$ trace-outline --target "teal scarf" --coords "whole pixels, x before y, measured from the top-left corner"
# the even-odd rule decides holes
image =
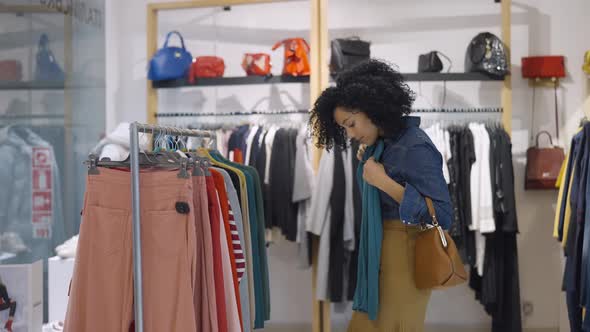
[[[357,170],[357,180],[359,181],[362,197],[362,221],[358,256],[357,283],[354,297],[353,308],[354,310],[368,313],[369,319],[376,320],[379,306],[379,277],[380,261],[382,241],[382,219],[379,192],[377,188],[366,183],[363,178],[363,170],[366,162],[371,156],[377,161],[379,161],[384,150],[384,142],[380,140],[373,145],[367,148]]]

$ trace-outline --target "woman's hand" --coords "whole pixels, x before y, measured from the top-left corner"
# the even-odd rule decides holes
[[[357,152],[357,159],[361,162],[365,151],[367,147],[365,144],[361,144]]]
[[[381,188],[379,187],[384,184],[385,177],[388,177],[385,171],[383,164],[376,162],[372,156],[366,162],[364,166],[363,173],[363,179],[368,183],[375,187]]]

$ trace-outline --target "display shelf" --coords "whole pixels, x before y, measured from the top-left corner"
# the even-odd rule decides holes
[[[64,82],[54,81],[0,81],[0,91],[5,90],[65,90],[66,86]],[[73,83],[67,86],[68,89],[76,89],[99,88],[103,88],[106,86],[100,83],[94,82],[85,82],[81,83]]]
[[[0,13],[14,14],[29,13],[58,13],[58,11],[47,6],[42,4],[34,5],[33,4],[27,5],[16,5],[0,4]]]
[[[476,72],[466,72],[464,73],[453,72],[449,73],[406,73],[402,74],[406,80],[411,82],[418,81],[418,82],[423,81],[503,81],[505,77],[497,77],[488,75],[484,73]]]
[[[160,89],[170,88],[189,87],[219,86],[242,85],[272,84],[283,83],[309,83],[309,76],[299,76],[295,77],[291,76],[245,76],[241,77],[200,78],[193,83],[186,79],[182,79],[152,82],[153,88]],[[415,81],[502,81],[504,77],[495,77],[487,75],[483,73],[404,73],[403,75],[408,82]]]
[[[309,76],[245,76],[241,77],[236,77],[205,78],[198,78],[194,83],[190,83],[187,79],[183,79],[164,81],[157,81],[152,83],[154,88],[160,89],[161,88],[172,88],[198,86],[213,86],[236,85],[276,84],[279,83],[309,83]]]
[[[63,90],[65,87],[64,82],[52,81],[0,81],[0,90]]]

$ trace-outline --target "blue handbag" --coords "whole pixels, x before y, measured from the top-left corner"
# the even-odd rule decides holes
[[[62,82],[66,79],[63,71],[57,62],[52,52],[49,47],[49,39],[46,34],[42,34],[38,43],[38,48],[36,56],[36,63],[35,80],[42,81],[57,81]]]
[[[183,38],[178,31],[172,31],[167,34],[166,40],[162,48],[157,51],[150,61],[148,76],[148,79],[155,81],[167,80],[183,78],[187,76],[193,60],[191,53],[186,50]],[[170,37],[174,34],[178,35],[180,39],[182,47],[169,47],[168,44]]]

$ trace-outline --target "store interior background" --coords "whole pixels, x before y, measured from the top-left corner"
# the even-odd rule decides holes
[[[512,3],[512,69],[513,107],[512,132],[516,193],[520,234],[518,238],[521,302],[531,310],[523,315],[523,326],[530,331],[568,330],[561,286],[563,257],[560,244],[551,237],[557,191],[524,191],[525,152],[529,145],[531,131],[532,89],[520,73],[520,58],[530,55],[564,55],[566,59],[567,77],[561,81],[558,93],[560,116],[560,144],[566,147],[584,113],[590,115],[590,81],[581,69],[584,52],[590,48],[585,41],[585,33],[590,30],[590,1],[519,0]],[[398,65],[402,72],[416,72],[418,55],[437,49],[453,59],[452,72],[462,72],[467,43],[479,32],[488,31],[500,36],[500,5],[492,0],[413,0],[372,0],[362,3],[356,0],[329,0],[329,39],[355,35],[372,42],[372,56],[388,60]],[[75,160],[81,162],[103,134],[111,131],[121,122],[146,121],[146,76],[149,59],[146,54],[146,12],[148,0],[96,0],[105,6],[104,38],[95,34],[104,32],[79,23],[76,28],[74,71],[93,72],[106,82],[106,89],[81,89],[74,97]],[[285,1],[273,4],[238,6],[227,12],[219,8],[165,12],[160,17],[158,48],[162,46],[166,33],[171,30],[180,30],[192,56],[215,55],[225,58],[227,76],[242,76],[241,59],[244,52],[264,52],[272,55],[274,73],[279,75],[282,67],[282,50],[270,51],[274,43],[287,37],[303,37],[309,40],[310,8],[308,1]],[[159,90],[159,112],[225,112],[256,109],[310,108],[309,86],[305,84],[282,84]],[[269,326],[273,328],[310,326],[312,317],[311,270],[298,268],[296,244],[279,240],[269,248],[271,280],[272,319]],[[466,285],[451,290],[435,293],[429,307],[426,321],[429,326],[460,326],[472,331],[477,328],[489,331],[490,319]],[[447,82],[445,107],[499,107],[502,82]],[[553,88],[537,88],[534,131],[547,130],[554,134]],[[440,107],[444,87],[442,82],[409,84],[418,94],[416,107]],[[81,205],[84,168],[79,166],[69,191],[76,205]],[[334,309],[332,316],[334,330],[345,327],[350,315],[350,307]],[[491,117],[464,115],[425,115],[424,122],[468,116],[477,121]],[[58,59],[63,59],[63,41],[57,40],[53,48]],[[0,108],[5,110],[11,99],[0,93]],[[291,120],[304,122],[298,114]],[[41,94],[32,94],[33,98],[40,98]],[[13,25],[10,31],[20,28]]]
[[[581,118],[590,108],[590,83],[582,70],[583,54],[589,47],[584,41],[584,31],[590,31],[587,15],[590,11],[590,2],[583,0],[558,1],[548,0],[518,0],[512,4],[513,144],[515,183],[520,233],[518,241],[522,303],[533,309],[523,317],[523,326],[530,329],[565,327],[567,319],[561,299],[562,253],[560,246],[551,236],[556,199],[555,191],[524,191],[525,152],[529,145],[531,125],[532,89],[520,73],[520,58],[529,55],[564,55],[566,59],[567,77],[561,81],[558,93],[560,116],[560,144],[568,144]],[[500,5],[489,0],[410,1],[371,0],[362,4],[353,0],[331,0],[328,5],[330,38],[357,35],[372,42],[372,56],[385,59],[397,64],[402,72],[416,72],[418,54],[438,49],[453,60],[452,71],[463,72],[466,45],[478,32],[489,31],[500,36]],[[286,37],[309,36],[309,4],[305,1],[290,1],[276,4],[235,7],[229,12],[213,9],[175,11],[161,14],[158,47],[162,45],[167,31],[177,29],[182,33],[193,56],[214,54],[226,60],[226,76],[242,75],[240,63],[242,53],[260,51],[272,54],[274,73],[279,74],[282,66],[282,52],[269,50],[275,42]],[[145,10],[148,0],[106,1],[107,129],[113,129],[120,121],[146,121],[146,25]],[[236,106],[249,110],[263,98],[272,97],[259,103],[257,109],[284,107],[291,108],[309,107],[309,87],[301,84],[284,84],[275,86],[258,86],[188,89],[160,92],[159,112],[235,111]],[[312,317],[311,294],[311,275],[309,271],[297,269],[296,244],[280,243],[270,247],[272,323],[278,325],[309,325]],[[428,308],[427,325],[476,327],[489,328],[490,320],[466,285],[448,291],[435,293]],[[500,106],[501,82],[447,82],[446,107]],[[553,88],[537,88],[535,107],[535,132],[545,129],[554,134]],[[441,105],[443,83],[411,83],[415,91],[421,90],[416,103],[417,108]],[[332,314],[333,327],[345,326],[351,310]],[[436,116],[424,116],[424,121],[446,117]]]

